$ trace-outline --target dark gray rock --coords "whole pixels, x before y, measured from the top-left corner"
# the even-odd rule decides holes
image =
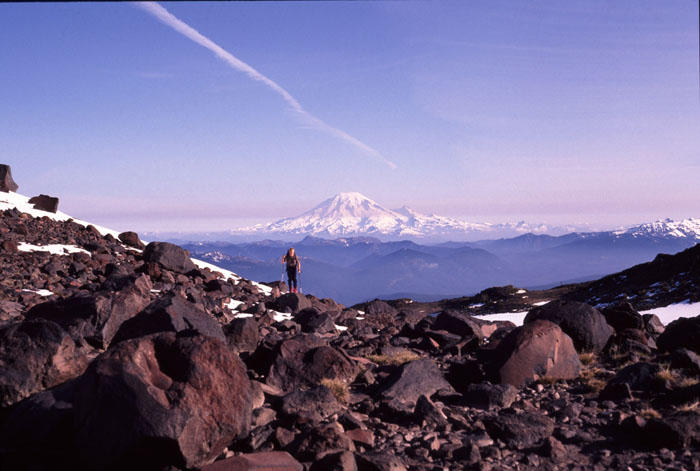
[[[680,348],[671,352],[671,360],[670,367],[676,369],[683,369],[696,376],[700,376],[700,356],[696,353],[690,350],[684,348]]]
[[[524,412],[519,414],[501,414],[496,417],[485,420],[486,430],[492,438],[502,440],[509,446],[519,449],[523,449],[532,448],[543,444],[543,442],[553,434],[555,423],[548,417],[539,412]]]
[[[185,250],[178,246],[167,242],[150,242],[143,251],[143,257],[144,261],[158,264],[163,268],[178,273],[187,273],[197,268],[191,260],[189,255]]]
[[[406,363],[398,367],[396,371],[392,374],[380,388],[382,396],[389,399],[397,399],[408,404],[415,404],[421,395],[425,395],[429,397],[440,389],[452,390],[451,386],[446,380],[437,365],[431,359],[421,359]]]
[[[18,190],[18,186],[13,180],[10,166],[5,164],[0,164],[0,191],[5,192],[15,192]]]
[[[630,303],[626,302],[603,308],[601,312],[605,318],[607,323],[619,332],[625,329],[644,329],[644,322],[642,316],[634,309]]]
[[[253,352],[257,347],[259,339],[259,327],[257,322],[253,317],[241,318],[234,319],[228,324],[223,329],[229,346],[234,353],[249,352]]]
[[[601,352],[614,332],[601,313],[590,305],[573,301],[554,300],[542,306],[538,306],[530,311],[525,318],[524,324],[528,324],[536,320],[545,320],[556,323],[573,341],[578,352],[584,351]]]
[[[516,397],[518,390],[510,384],[499,384],[481,383],[479,384],[473,384],[469,385],[463,395],[462,400],[465,405],[476,408],[488,410],[499,408],[505,408],[510,407]]]
[[[118,239],[126,245],[132,247],[143,250],[145,246],[141,240],[136,232],[128,231],[127,232],[123,232],[118,235]]]
[[[226,338],[219,323],[198,306],[186,300],[176,293],[166,293],[151,303],[137,315],[123,323],[114,337],[113,342],[140,337],[159,332],[180,332],[189,330],[227,342]]]
[[[700,354],[700,315],[692,318],[680,318],[672,322],[667,326],[662,334],[658,337],[657,342],[658,348],[669,352],[679,348],[686,348]]]
[[[299,423],[312,422],[318,423],[334,414],[340,413],[344,407],[338,402],[329,389],[324,386],[318,386],[306,391],[296,390],[282,397],[280,411],[284,415]]]

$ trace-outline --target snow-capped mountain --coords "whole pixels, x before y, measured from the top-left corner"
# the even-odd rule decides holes
[[[700,242],[700,218],[689,218],[678,221],[674,221],[670,219],[660,220],[651,223],[647,223],[624,230],[614,232],[619,236],[645,237],[672,238],[681,238],[693,240]]]
[[[415,211],[405,206],[398,209],[388,209],[359,193],[350,192],[337,194],[310,210],[296,217],[282,219],[272,223],[234,230],[233,233],[255,233],[307,235],[334,237],[368,235],[379,237],[426,238],[467,238],[502,237],[513,236],[530,232],[534,233],[555,232],[563,233],[573,228],[551,228],[542,224],[532,225],[524,222],[500,224],[478,223],[467,222],[432,214],[427,215]]]

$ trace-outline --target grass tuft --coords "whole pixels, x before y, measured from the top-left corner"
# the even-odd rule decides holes
[[[640,411],[640,414],[643,418],[648,419],[661,419],[662,417],[660,413],[656,410],[650,407],[646,407]]]
[[[658,379],[665,382],[673,382],[674,378],[673,372],[671,370],[670,365],[666,364],[662,364],[664,365],[661,365],[661,369],[656,375],[657,379]]]
[[[403,364],[412,361],[420,359],[420,356],[412,352],[406,351],[393,354],[385,355],[368,355],[366,358],[371,361],[380,365],[388,365],[395,366]]]
[[[696,412],[700,411],[700,400],[695,400],[695,401],[684,404],[677,407],[677,410],[683,412]]]
[[[336,399],[337,400],[342,403],[347,403],[350,395],[349,388],[347,384],[343,381],[338,379],[323,378],[319,383],[329,389]]]
[[[579,358],[582,365],[587,366],[592,364],[597,361],[597,356],[595,353],[591,352],[583,352],[579,354]]]

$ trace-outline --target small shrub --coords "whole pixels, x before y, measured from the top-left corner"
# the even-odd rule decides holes
[[[561,381],[561,380],[562,379],[549,376],[540,376],[536,382],[537,383],[544,385],[553,385]]]
[[[579,358],[582,365],[586,366],[590,365],[596,361],[597,360],[597,356],[595,353],[591,352],[583,352],[579,354]]]
[[[348,385],[344,381],[337,379],[323,378],[319,383],[329,389],[336,399],[337,400],[342,403],[346,403],[348,401],[350,394]]]
[[[674,380],[674,376],[668,364],[664,364],[666,365],[662,365],[661,364],[662,368],[656,375],[656,377],[660,380],[666,382],[671,382]]]
[[[700,381],[697,377],[686,377],[679,381],[678,386],[681,387],[688,387],[697,385]]]
[[[413,352],[407,351],[386,355],[368,355],[366,358],[371,361],[380,365],[388,365],[395,366],[403,364],[412,361],[417,360],[421,357]]]

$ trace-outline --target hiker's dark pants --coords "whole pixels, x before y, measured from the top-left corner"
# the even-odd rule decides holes
[[[287,266],[286,271],[287,271],[288,279],[289,289],[297,288],[297,270],[295,266]]]

